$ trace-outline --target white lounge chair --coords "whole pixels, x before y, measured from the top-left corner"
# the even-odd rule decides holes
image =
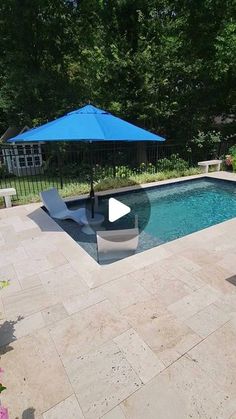
[[[86,208],[75,209],[77,210],[72,210],[68,209],[67,205],[60,196],[56,188],[51,188],[51,189],[44,191],[40,193],[41,200],[48,211],[51,217],[62,220],[71,219],[77,223],[83,226],[82,230],[85,234],[90,235],[88,234],[93,234],[96,227],[100,226],[104,220],[104,215],[97,213],[95,213],[92,219],[91,214]],[[96,200],[95,203],[97,205]]]
[[[135,216],[135,227],[130,229],[117,230],[97,231],[97,241],[98,263],[103,264],[110,263],[124,258],[130,256],[134,254],[137,248],[139,239],[138,218],[139,217]]]

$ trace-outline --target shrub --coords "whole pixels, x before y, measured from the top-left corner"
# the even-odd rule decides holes
[[[132,174],[132,170],[127,166],[117,166],[115,167],[116,177],[121,178],[127,178],[131,176]]]
[[[189,146],[190,151],[199,159],[217,158],[218,156],[217,155],[219,147],[219,143],[221,142],[221,133],[213,130],[214,131],[209,131],[205,132],[199,131],[197,135],[190,141]]]
[[[233,145],[233,146],[229,148],[228,154],[225,156],[225,160],[224,162],[227,168],[232,166],[234,172],[236,172],[236,145]]]
[[[234,172],[236,172],[236,157],[233,157],[232,163],[233,171]]]
[[[236,144],[234,145],[233,146],[229,148],[229,153],[228,151],[229,155],[230,155],[234,157],[236,157]]]
[[[8,172],[5,164],[0,164],[0,178],[6,177],[8,174]]]
[[[179,154],[172,154],[169,159],[165,158],[164,159],[160,159],[157,163],[157,170],[160,172],[165,172],[173,170],[182,171],[187,169],[189,165],[188,166],[188,162],[183,159],[179,157]]]
[[[129,176],[128,180],[127,178],[117,177],[108,177],[106,178],[101,180],[95,184],[95,191],[101,191],[105,190],[114,189],[118,188],[132,185],[135,183]]]

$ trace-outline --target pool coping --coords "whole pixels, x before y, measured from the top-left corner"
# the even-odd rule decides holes
[[[227,223],[235,222],[235,218],[222,222],[174,240],[160,245],[112,263],[108,265],[100,265],[49,216],[46,212],[39,208],[44,214],[43,218],[46,217],[47,223],[54,225],[53,228],[61,232],[61,234],[66,236],[66,241],[70,240],[71,244],[75,251],[77,257],[73,258],[73,262],[83,279],[90,288],[94,288],[118,278],[126,274],[130,274],[138,269],[144,268],[153,263],[167,258],[173,254],[172,248],[181,243],[195,238],[199,241],[199,235],[208,234],[213,236],[221,234],[217,231],[222,229],[218,226],[223,226]],[[162,181],[155,182],[139,185],[143,188],[150,188],[197,179],[206,178],[211,178],[236,182],[236,175],[228,172],[212,172],[207,174],[206,173],[178,178],[174,178]],[[99,196],[109,195],[132,191],[140,188],[136,186],[131,186],[120,189],[103,191],[98,193]],[[87,194],[67,199],[66,202],[76,201],[81,199],[84,200],[88,196]],[[27,207],[30,207],[30,203]]]

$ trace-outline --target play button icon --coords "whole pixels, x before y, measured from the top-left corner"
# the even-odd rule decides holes
[[[110,222],[113,222],[126,215],[131,211],[130,207],[129,207],[121,202],[114,198],[110,198],[109,201],[109,205],[108,207],[109,211],[108,213],[109,217],[108,217]]]

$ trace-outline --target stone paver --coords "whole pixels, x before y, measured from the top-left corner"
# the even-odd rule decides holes
[[[31,314],[42,310],[54,304],[55,304],[55,297],[51,296],[52,295],[47,294],[42,285],[37,286],[24,290],[20,291],[16,293],[3,297],[3,303],[5,310],[6,316],[9,317],[23,316],[27,316]]]
[[[47,330],[42,330],[11,343],[11,349],[1,357],[1,366],[5,369],[4,382],[9,391],[2,394],[1,400],[4,405],[9,406],[10,418],[21,417],[23,411],[29,407],[33,407],[39,415],[40,414],[71,395],[73,391],[68,378],[49,336]]]
[[[167,306],[171,304],[192,292],[192,288],[191,288],[181,280],[177,279],[173,276],[169,276],[168,274],[164,273],[156,278],[156,272],[154,271],[145,273],[143,277],[140,281],[143,287],[151,293],[155,295],[157,299],[159,299],[163,305]],[[171,294],[169,291],[169,287],[171,287]],[[135,272],[131,275],[135,276]],[[172,281],[169,283],[167,282]]]
[[[39,277],[47,294],[51,295],[56,298],[60,301],[65,297],[65,295],[69,296],[84,292],[88,289],[87,285],[81,280],[79,276],[73,268],[69,263],[67,263],[52,269],[39,273]]]
[[[101,287],[102,291],[107,297],[118,309],[122,309],[136,302],[146,300],[150,295],[150,293],[138,283],[134,277],[130,276],[124,276],[124,277],[111,282]]]
[[[85,416],[87,419],[96,419],[100,417],[110,410],[135,391],[142,385],[140,380],[116,344],[112,342],[108,342],[97,350],[89,352],[88,354],[77,357],[71,362],[66,363],[66,369]]]
[[[0,258],[0,266],[1,268],[5,266],[14,262],[14,264],[19,264],[23,263],[26,264],[27,256],[26,252],[22,246],[16,246],[18,247],[12,246],[7,247],[9,248],[5,247],[1,249]]]
[[[58,351],[63,361],[71,360],[77,356],[84,354],[93,349],[101,345],[107,341],[119,335],[123,332],[128,329],[128,323],[116,310],[109,301],[105,300],[80,312],[76,313],[52,326],[51,331],[51,335]]]
[[[24,260],[20,259],[20,260],[15,262],[13,257],[14,264],[13,262],[13,264],[16,272],[19,278],[20,279],[24,278],[27,276],[31,276],[38,273],[43,272],[46,270],[49,270],[52,266],[49,262],[45,256],[38,256],[37,259],[29,258],[26,260],[28,261]]]
[[[102,415],[102,419],[126,419],[126,418],[120,406],[117,406],[109,412],[103,416]]]
[[[156,375],[165,368],[165,366],[152,351],[148,346],[133,329],[129,329],[128,331],[119,336],[114,339],[114,341],[123,352],[128,361],[135,371],[143,383],[146,383],[152,379]]]
[[[8,281],[9,285],[1,290],[1,297],[16,293],[19,291],[21,291],[22,287],[20,281],[19,281],[14,268],[12,264],[7,265],[3,266],[0,269],[1,281]]]
[[[41,285],[41,281],[40,280],[39,275],[35,274],[31,276],[27,276],[20,279],[19,282],[22,289],[26,289]]]
[[[150,299],[144,302],[135,304],[121,311],[122,313],[137,332],[157,355],[160,360],[167,366],[176,360],[182,355],[202,340],[200,336],[195,333],[185,324],[158,304],[159,300],[154,299]]]
[[[67,317],[67,313],[62,303],[58,303],[58,304],[53,305],[42,311],[42,315],[45,323],[45,325],[50,325],[61,320],[62,320]]]
[[[215,289],[207,285],[193,292],[189,295],[172,304],[167,308],[171,312],[181,320],[187,319],[197,313],[204,308],[210,304],[215,302],[219,298],[220,294]]]
[[[201,270],[200,269],[197,273],[193,273],[193,274],[189,272],[181,266],[176,266],[171,270],[171,274],[176,278],[185,284],[190,288],[193,290],[196,290],[202,287],[207,284],[203,281],[203,280],[199,278]]]
[[[187,319],[185,322],[193,331],[203,338],[205,338],[210,334],[216,330],[230,319],[230,316],[221,311],[218,307],[213,304],[211,304],[204,309],[193,316]]]
[[[33,258],[37,258],[40,256],[46,256],[51,252],[55,252],[57,249],[54,243],[55,242],[53,242],[49,240],[45,240],[44,236],[39,236],[35,237],[31,237],[27,239],[22,241],[22,245],[24,248],[29,257]]]
[[[73,419],[84,419],[84,417],[78,402],[75,395],[71,395],[71,396],[59,403],[43,414],[43,419],[66,419],[64,418]]]
[[[84,293],[68,298],[63,301],[63,304],[68,314],[70,315],[77,312],[89,307],[102,301],[106,299],[106,297],[102,291],[103,290],[97,289],[93,289],[95,290],[90,290]]]
[[[218,262],[219,266],[223,267],[225,269],[231,271],[234,275],[235,273],[235,267],[236,253],[228,251],[226,255]]]
[[[25,318],[24,317],[20,317],[13,320],[3,320],[0,324],[1,335],[0,336],[0,346],[8,345],[11,342],[24,336],[26,336],[38,329],[43,328],[45,324],[42,314],[39,312],[31,315]]]
[[[199,271],[195,274],[195,277],[203,281],[223,293],[229,293],[234,292],[234,290],[233,285],[229,283],[226,279],[231,277],[232,276],[232,272],[224,268],[223,268],[217,264],[212,264],[214,265],[209,264],[209,265],[205,267]]]
[[[230,395],[236,397],[236,359],[235,355],[236,339],[236,320],[234,319],[221,327],[189,352],[189,355],[201,368],[218,386],[220,388],[224,390]]]
[[[59,419],[65,418],[88,419],[235,419],[236,403],[236,363],[235,358],[236,336],[236,252],[235,248],[236,218],[227,221],[107,266],[101,267],[81,248],[40,208],[40,203],[0,210],[0,280],[9,280],[9,286],[0,291],[0,345],[1,367],[5,369],[4,380],[7,390],[1,394],[1,402],[10,408],[10,418]],[[219,171],[208,175],[236,180],[236,175]],[[167,184],[172,181],[164,181],[159,184]]]
[[[200,419],[204,418],[209,419],[228,419],[234,408],[233,403],[228,402],[229,398],[227,392],[219,390],[215,383],[206,375],[196,363],[186,357],[183,357],[155,378],[144,387],[132,395],[122,403],[124,409],[125,417],[129,419],[141,419],[145,418],[152,419],[162,418],[169,419],[190,419],[188,418]]]

